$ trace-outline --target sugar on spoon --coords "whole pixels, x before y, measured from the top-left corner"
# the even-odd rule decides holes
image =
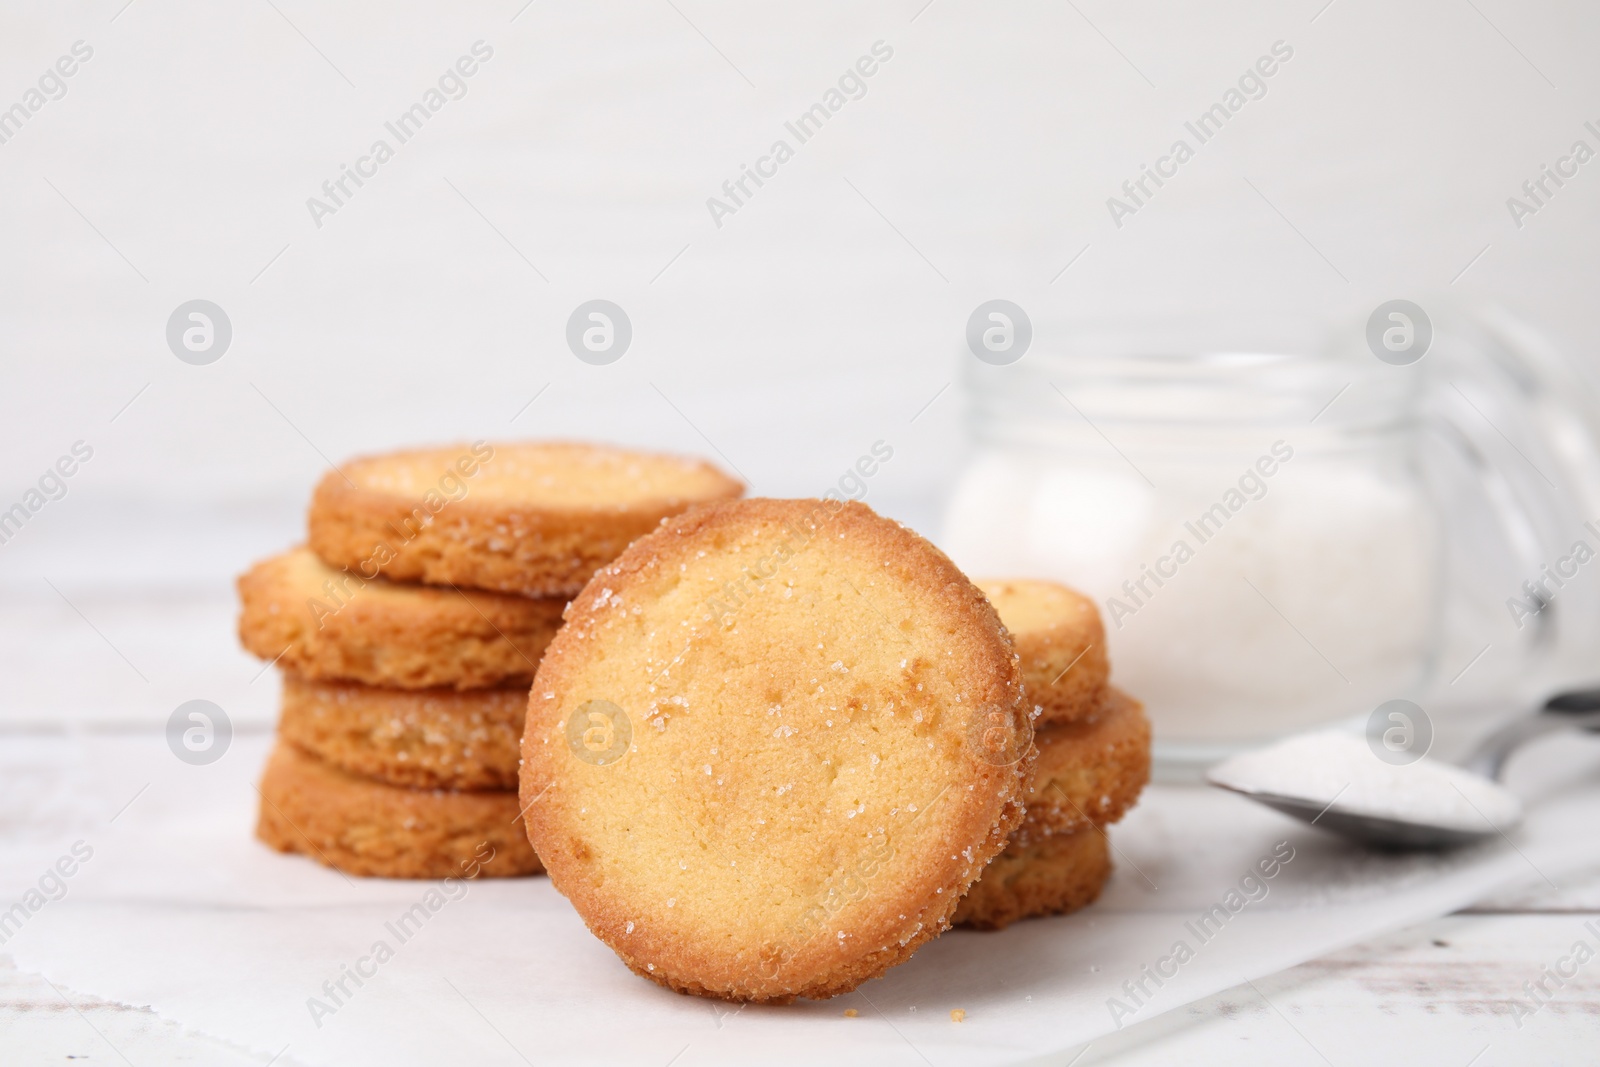
[[[1209,782],[1358,843],[1389,849],[1435,849],[1466,845],[1509,830],[1521,820],[1521,806],[1515,796],[1497,782],[1512,754],[1528,741],[1552,732],[1576,729],[1600,732],[1600,688],[1557,694],[1534,713],[1513,721],[1490,734],[1460,767],[1424,758],[1402,765],[1377,758],[1363,737],[1336,731],[1299,735],[1267,747],[1235,756],[1211,768],[1206,776]]]

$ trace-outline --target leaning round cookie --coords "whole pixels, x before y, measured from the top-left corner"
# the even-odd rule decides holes
[[[261,802],[256,836],[278,851],[302,853],[326,865],[354,875],[394,878],[502,877],[538,874],[542,868],[519,825],[517,795],[509,792],[463,793],[404,789],[350,775],[281,741],[270,756],[259,788]]]
[[[1027,813],[1018,835],[1024,840],[1076,831],[1092,824],[1102,826],[1118,821],[1137,800],[1150,775],[1150,725],[1141,703],[1115,687],[1109,687],[1093,719],[1038,728],[1035,737],[1037,752],[1033,779],[1027,792]]]
[[[1108,842],[1102,830],[1092,826],[1064,834],[1051,835],[1026,844],[1014,840],[988,867],[958,905],[953,924],[983,930],[998,930],[1022,918],[1066,913],[1086,906],[1096,900],[1111,870]]]
[[[594,932],[636,972],[681,992],[738,1000],[776,1002],[843,993],[901,961],[946,927],[959,899],[1016,827],[1031,748],[1030,719],[1009,640],[988,602],[937,548],[861,504],[807,500],[753,500],[715,505],[670,520],[600,572],[569,608],[568,623],[545,654],[530,699],[521,781],[529,835],[560,889]]]
[[[526,714],[527,686],[461,691],[450,689],[410,690],[387,689],[352,683],[311,681],[290,672],[284,676],[278,731],[281,737],[322,760],[352,774],[410,788],[462,790],[516,790],[520,738]]]
[[[1063,585],[1041,580],[980,580],[975,583],[991,601],[1013,637],[1029,699],[1040,708],[1038,724],[1078,721],[1092,714],[1102,698],[1110,671],[1102,620],[1094,602]]]
[[[553,442],[490,445],[480,441],[470,446],[401,452],[353,460],[323,478],[315,492],[309,515],[309,546],[328,563],[365,575],[377,573],[393,579],[466,586],[532,596],[568,596],[580,590],[592,573],[666,518],[699,504],[740,497],[744,486],[703,461],[596,445]]]
[[[246,650],[309,678],[356,681],[376,686],[411,688],[450,686],[463,689],[530,683],[542,652],[560,626],[565,597],[534,598],[472,590],[460,590],[396,583],[330,567],[305,547],[257,563],[237,581],[242,606],[238,632]]]

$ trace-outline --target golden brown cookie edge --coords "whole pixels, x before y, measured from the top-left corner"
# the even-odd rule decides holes
[[[1093,719],[1044,727],[1035,732],[1036,760],[1026,802],[1028,810],[1019,831],[1024,837],[1068,833],[1092,824],[1103,826],[1118,821],[1137,801],[1149,778],[1151,762],[1151,727],[1141,702],[1112,685]]]
[[[528,690],[521,686],[468,690],[443,689],[405,690],[310,679],[286,671],[280,703],[278,735],[309,754],[349,774],[404,788],[472,792],[516,791],[520,741]],[[437,746],[425,759],[410,758],[414,747],[397,745],[390,737],[397,723],[407,724]]]
[[[261,779],[256,837],[277,851],[299,853],[350,875],[407,879],[435,879],[449,877],[512,877],[539,874],[543,867],[518,826],[516,794],[408,790],[349,776],[280,740],[269,757]],[[401,839],[409,822],[468,830],[464,840],[477,840],[472,846]],[[383,855],[354,846],[352,837],[383,843]],[[375,829],[376,834],[356,833],[357,828]]]
[[[994,860],[961,901],[953,920],[955,926],[987,931],[997,931],[1021,919],[1069,913],[1095,902],[1111,873],[1110,846],[1101,828],[1090,826],[1072,832],[1041,838],[1028,845],[1014,842]]]
[[[420,689],[449,685],[464,690],[530,683],[540,656],[561,624],[565,598],[533,598],[500,593],[406,585],[375,578],[388,589],[416,595],[398,603],[392,596],[363,598],[361,577],[346,573],[331,594],[320,591],[314,608],[304,590],[296,587],[290,572],[297,549],[258,561],[236,581],[241,606],[237,629],[242,646],[252,654],[315,680],[360,682],[378,687]]]

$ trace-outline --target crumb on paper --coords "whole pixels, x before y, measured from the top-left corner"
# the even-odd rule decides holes
[[[851,1008],[844,1011],[844,1017],[849,1018],[854,1018],[858,1017],[858,1013],[857,1009]]]
[[[950,1011],[950,1017],[953,1022],[959,1023],[965,1021],[966,1013],[964,1009],[957,1008]]]

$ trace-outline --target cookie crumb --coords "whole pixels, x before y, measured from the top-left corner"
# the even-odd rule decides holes
[[[952,1021],[957,1023],[964,1022],[966,1015],[965,1010],[957,1008],[950,1011],[950,1017]]]
[[[858,1013],[857,1009],[851,1008],[844,1011],[844,1017],[849,1018],[854,1018],[858,1017]]]

